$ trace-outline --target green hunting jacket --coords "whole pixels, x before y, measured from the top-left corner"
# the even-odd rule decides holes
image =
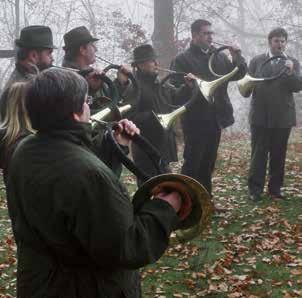
[[[91,141],[90,125],[73,123],[60,130],[55,130],[26,137],[18,146],[11,161],[8,179],[7,196],[9,213],[17,246],[18,267],[17,274],[17,298],[65,298],[140,297],[140,284],[137,269],[155,261],[163,254],[168,245],[170,232],[179,225],[179,219],[173,208],[166,202],[158,199],[150,200],[135,214],[127,191],[111,170],[90,151]]]

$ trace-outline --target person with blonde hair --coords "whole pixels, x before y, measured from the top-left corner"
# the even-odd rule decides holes
[[[9,88],[4,92],[2,96],[9,98],[8,104],[6,108],[6,113],[5,117],[0,125],[0,167],[3,171],[4,178],[4,182],[6,181],[6,177],[8,165],[12,155],[17,145],[23,138],[29,134],[34,132],[31,125],[25,106],[24,100],[27,88],[27,82],[16,82]]]

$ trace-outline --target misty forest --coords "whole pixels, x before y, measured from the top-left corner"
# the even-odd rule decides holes
[[[297,123],[292,129],[288,140],[283,192],[287,198],[273,201],[265,191],[262,200],[256,202],[249,200],[248,179],[251,156],[251,135],[249,121],[251,98],[241,96],[236,80],[228,83],[228,93],[234,109],[235,123],[222,131],[215,167],[212,176],[212,198],[218,211],[212,214],[209,226],[192,240],[169,245],[163,256],[155,263],[140,269],[142,284],[142,297],[200,297],[235,298],[278,297],[283,298],[302,297],[302,94],[294,92],[294,100]],[[288,38],[285,54],[302,62],[302,0],[296,0],[140,0],[95,0],[0,0],[0,87],[1,93],[15,65],[14,50],[22,28],[31,25],[45,25],[51,28],[56,48],[53,52],[54,65],[62,65],[64,53],[63,35],[74,27],[85,26],[97,39],[97,58],[93,67],[103,69],[110,63],[120,65],[131,65],[134,49],[143,44],[152,44],[157,53],[160,68],[170,69],[172,60],[190,46],[191,36],[190,27],[194,20],[205,19],[212,23],[214,47],[218,48],[222,45],[238,45],[248,65],[253,57],[268,52],[268,34],[273,28],[282,27],[288,32]],[[16,278],[17,266],[16,247],[7,208],[5,186],[1,177],[0,186],[0,298],[16,297]],[[178,162],[171,162],[170,166],[173,173],[180,173],[183,164],[184,138],[180,118],[172,128],[176,136]],[[135,176],[124,167],[120,180],[125,184],[131,197],[137,189]],[[160,80],[166,76],[167,72],[159,71]],[[113,80],[117,73],[113,71],[108,74]],[[224,53],[231,59],[227,48]]]

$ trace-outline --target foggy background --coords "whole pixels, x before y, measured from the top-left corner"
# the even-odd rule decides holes
[[[100,40],[97,44],[98,48],[98,55],[116,64],[130,63],[132,51],[136,46],[146,42],[153,43],[159,54],[162,67],[169,67],[170,62],[176,54],[186,48],[190,41],[190,25],[196,18],[203,18],[212,22],[215,33],[214,40],[224,43],[237,43],[241,46],[243,55],[248,61],[252,57],[267,50],[267,34],[273,27],[282,26],[288,31],[289,35],[287,54],[296,57],[300,62],[302,57],[301,45],[302,29],[302,0],[231,0],[121,0],[0,0],[0,49],[12,49],[14,45],[14,40],[19,37],[20,29],[25,26],[41,24],[50,26],[54,36],[54,41],[59,49],[54,51],[55,65],[61,65],[63,40],[64,33],[77,26],[84,25]],[[229,91],[235,111],[236,123],[229,131],[247,130],[247,116],[249,105],[249,99],[242,98],[238,92],[236,83],[230,83]],[[1,59],[0,72],[0,90],[14,66],[14,59]],[[302,96],[297,95],[297,102],[298,123],[302,126]],[[102,68],[107,65],[99,60],[98,66]]]

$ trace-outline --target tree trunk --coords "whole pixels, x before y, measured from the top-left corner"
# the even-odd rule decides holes
[[[15,38],[17,39],[19,37],[20,25],[20,0],[16,0],[15,3]]]
[[[245,15],[244,4],[244,0],[238,0],[238,23],[243,32],[245,32]],[[242,34],[239,34],[241,48],[243,53],[248,53],[249,55],[249,50],[246,41],[246,35],[241,33]]]
[[[174,25],[173,4],[173,0],[154,0],[154,31],[152,37],[154,47],[157,52],[159,57],[159,61],[162,67],[169,67],[170,63],[172,59],[176,54],[176,48],[174,40]]]

